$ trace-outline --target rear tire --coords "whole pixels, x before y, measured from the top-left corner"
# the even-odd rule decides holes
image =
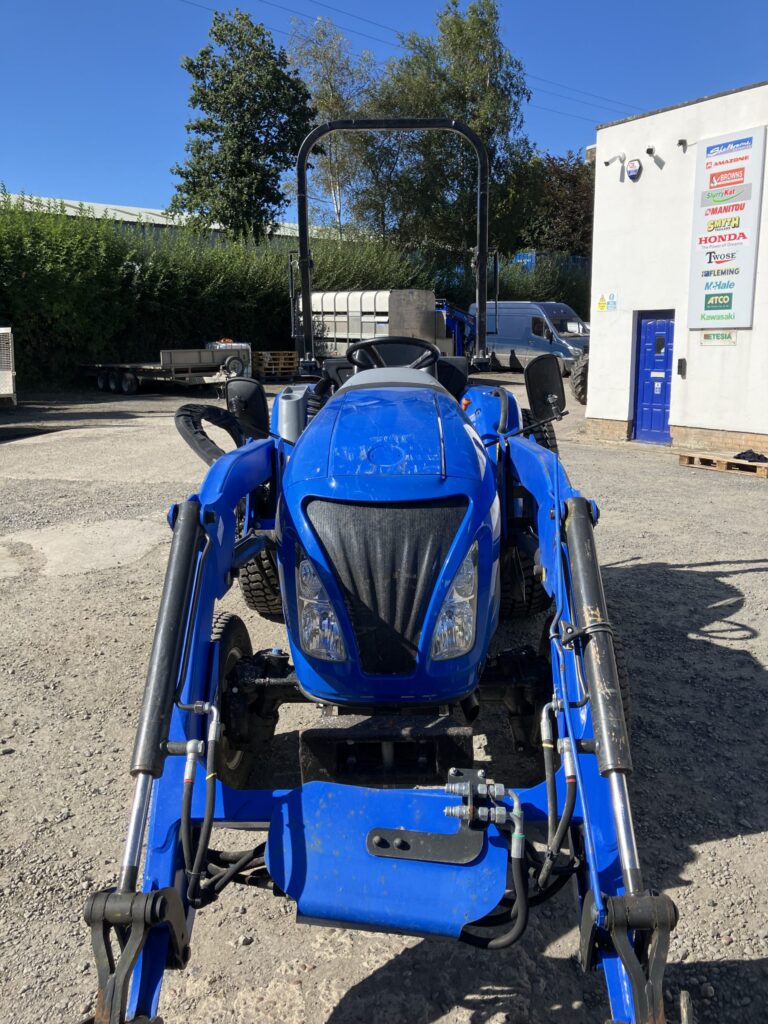
[[[241,658],[252,655],[252,645],[246,626],[238,616],[228,613],[220,613],[215,616],[211,640],[220,644],[219,675],[217,701],[220,708],[226,698],[226,694],[234,679],[234,669]],[[224,727],[216,753],[216,773],[224,784],[233,788],[244,788],[252,771],[254,755],[251,751],[236,750],[230,744]]]
[[[241,591],[246,605],[270,621],[283,622],[284,620],[275,548],[270,543],[241,569],[238,578]]]
[[[109,390],[109,375],[107,371],[103,370],[98,372],[96,379],[96,387],[101,392],[105,392]]]
[[[549,423],[532,426],[535,422],[532,413],[527,409],[522,409],[522,424],[524,436],[533,439],[543,447],[557,454],[559,452],[557,440],[553,424]]]
[[[120,389],[121,376],[119,372],[115,371],[110,371],[108,375],[108,383],[109,391],[113,393],[119,393]]]
[[[586,405],[587,401],[588,387],[588,377],[589,353],[582,353],[575,361],[572,366],[570,380],[570,388],[573,395],[577,402],[582,405]]]

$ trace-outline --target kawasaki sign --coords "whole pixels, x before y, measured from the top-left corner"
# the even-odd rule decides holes
[[[752,324],[756,264],[761,203],[766,128],[761,127],[750,130],[743,130],[733,135],[703,141],[698,144],[690,268],[689,303],[689,329],[703,330],[719,323],[730,328],[750,328]],[[714,275],[727,275],[727,283],[712,283]]]

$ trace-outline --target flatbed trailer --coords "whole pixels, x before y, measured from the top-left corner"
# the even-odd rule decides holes
[[[95,380],[98,390],[129,395],[136,393],[141,385],[147,383],[166,383],[184,386],[193,386],[223,384],[229,377],[251,373],[251,348],[246,345],[228,345],[213,349],[179,349],[161,350],[159,362],[151,363],[122,362],[87,364],[80,367],[87,377]]]

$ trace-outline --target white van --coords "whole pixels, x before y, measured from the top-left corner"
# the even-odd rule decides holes
[[[498,329],[496,321],[496,304],[489,301],[487,315],[487,348],[489,356],[504,368],[520,371],[534,358],[543,353],[552,353],[560,359],[564,375],[568,375],[575,359],[589,347],[589,327],[569,305],[555,302],[499,301],[498,306]],[[476,314],[475,304],[470,307],[470,312]]]

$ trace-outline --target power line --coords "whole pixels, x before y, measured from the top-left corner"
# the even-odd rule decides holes
[[[596,123],[594,119],[534,103],[529,103],[531,107],[553,113],[594,124]],[[562,83],[560,83],[529,74],[527,77],[538,81],[543,81],[548,84],[552,84],[562,88],[596,98],[608,99],[607,98],[582,90],[575,89]],[[223,13],[221,10],[202,3],[197,0],[178,0],[178,2],[214,13]],[[256,2],[266,3],[270,6],[286,11],[289,13],[295,13],[292,9],[285,7],[270,0],[256,0]],[[273,32],[288,36],[291,34],[285,30],[265,25],[264,27]],[[566,96],[559,97],[574,102],[581,103],[585,102],[577,99],[571,100],[571,98]],[[396,33],[396,30],[377,23],[378,27],[381,27]],[[320,6],[329,6],[331,5],[322,4],[317,0],[310,0]],[[396,45],[386,41],[375,39],[378,41],[392,46]],[[366,35],[365,33],[355,33],[369,38],[375,38]],[[299,16],[305,21],[311,20],[305,16]],[[636,110],[641,110],[643,108],[626,106]],[[548,94],[557,96],[559,94],[553,93]],[[541,92],[549,92],[542,89]],[[350,29],[348,31],[355,31]]]
[[[560,93],[538,87],[535,87],[535,94],[542,93],[559,98],[566,99],[567,101],[589,107],[595,107],[604,110],[608,110],[623,116],[628,116],[626,108],[618,106],[609,106],[588,100],[584,100],[574,97],[566,96]]]
[[[360,21],[396,34],[400,35],[399,31],[389,26],[372,20],[347,10],[332,6],[319,0],[309,0],[317,6],[348,16]]]
[[[559,82],[531,74],[526,72],[526,77],[538,81],[597,99],[606,100],[615,105],[642,112],[643,108],[617,100],[613,97],[609,97],[576,88],[569,84]],[[316,6],[325,8],[345,15],[391,32],[400,37],[401,32],[389,25],[366,18],[351,11],[333,6],[319,0],[307,0]],[[390,42],[386,45],[395,45]],[[261,0],[262,3],[268,0]]]
[[[312,17],[294,9],[275,2],[272,0],[255,0],[255,1],[291,14],[298,17],[301,20],[311,24],[315,21]],[[339,29],[394,48],[399,49],[400,45],[378,37],[375,37],[367,33],[337,25],[329,19],[327,19],[332,24]]]
[[[526,77],[534,80],[539,81],[575,92],[598,99],[605,99],[612,103],[637,111],[643,112],[644,108],[639,107],[618,101],[614,98],[610,98],[575,88],[571,86],[528,73],[526,73]]]
[[[594,118],[590,118],[556,109],[543,106],[533,103],[528,104],[537,109],[584,121],[596,126],[596,122]]]

